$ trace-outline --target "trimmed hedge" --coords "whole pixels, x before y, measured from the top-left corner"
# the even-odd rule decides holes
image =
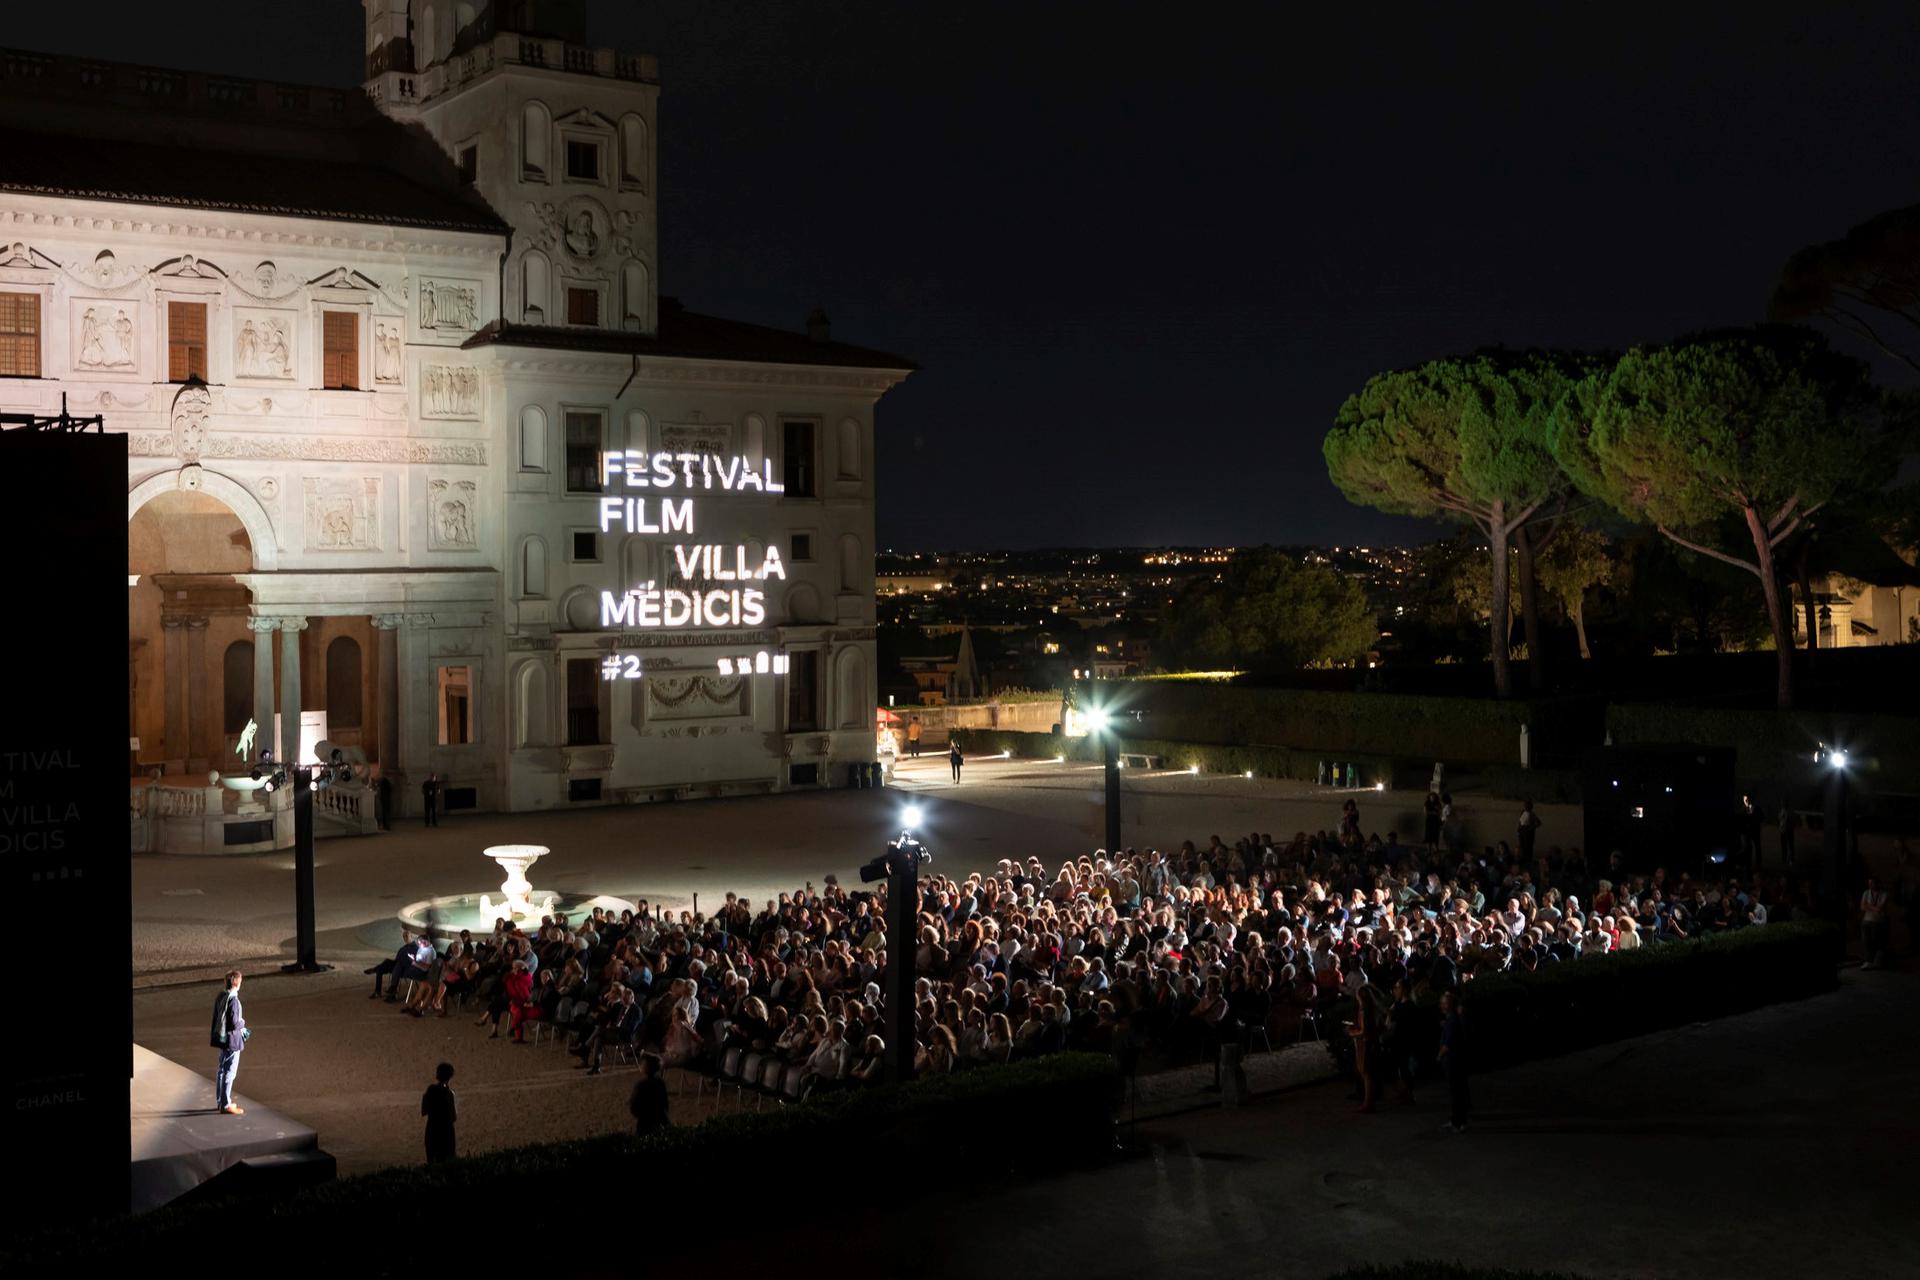
[[[1834,987],[1842,954],[1842,934],[1827,922],[1772,924],[1553,965],[1531,972],[1506,973],[1474,979],[1460,989],[1469,1032],[1468,1053],[1471,1070],[1494,1068],[1813,995]]]
[[[1812,755],[1820,743],[1843,743],[1860,771],[1890,779],[1909,779],[1920,775],[1920,718],[1820,712],[1689,707],[1664,704],[1623,703],[1610,706],[1606,714],[1607,727],[1617,745],[1686,743],[1730,747],[1737,751],[1737,777],[1766,791],[1786,780],[1809,778],[1813,774]]]
[[[918,1188],[890,1187],[900,1196],[951,1186],[955,1174],[997,1175],[1023,1166],[1054,1169],[1110,1151],[1116,1068],[1105,1055],[1072,1053],[896,1085],[833,1092],[801,1105],[727,1114],[639,1139],[624,1134],[517,1147],[436,1165],[397,1167],[322,1184],[284,1199],[236,1206],[231,1202],[193,1203],[29,1240],[10,1239],[0,1249],[0,1269],[68,1262],[200,1261],[209,1257],[280,1257],[297,1240],[303,1273],[324,1259],[351,1265],[406,1255],[447,1228],[466,1234],[497,1212],[520,1218],[542,1191],[563,1198],[571,1187],[593,1202],[599,1188],[622,1187],[621,1203],[637,1195],[649,1221],[666,1211],[678,1229],[720,1229],[739,1218],[742,1201],[720,1192],[726,1187],[770,1189],[768,1178],[787,1159],[812,1188],[870,1186],[872,1177],[914,1164],[938,1172]]]
[[[1579,1280],[1570,1273],[1478,1267],[1456,1263],[1431,1260],[1416,1260],[1388,1266],[1367,1266],[1341,1271],[1327,1280]]]

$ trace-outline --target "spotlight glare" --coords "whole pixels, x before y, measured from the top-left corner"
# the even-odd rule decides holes
[[[1838,769],[1845,769],[1848,764],[1848,753],[1841,749],[1835,749],[1829,753],[1829,762],[1832,767]]]
[[[1374,789],[1378,792],[1383,792],[1387,788],[1383,780],[1375,783]]]
[[[1200,767],[1197,763],[1189,767],[1187,771],[1190,775],[1198,775],[1200,772]]]
[[[909,830],[916,828],[921,824],[922,812],[918,805],[909,805],[903,810],[902,817],[905,828]]]
[[[1252,779],[1255,773],[1251,770],[1246,770],[1243,776],[1247,779]]]

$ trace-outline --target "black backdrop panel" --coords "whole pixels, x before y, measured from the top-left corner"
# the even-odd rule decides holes
[[[6,1052],[5,1150],[17,1155],[20,1174],[3,1202],[12,1211],[37,1215],[125,1210],[127,1204],[131,1057],[130,827],[127,815],[128,693],[126,538],[127,453],[125,436],[9,430],[0,433],[0,545],[6,546],[13,611],[4,628],[6,691],[0,709],[0,847],[20,984]]]

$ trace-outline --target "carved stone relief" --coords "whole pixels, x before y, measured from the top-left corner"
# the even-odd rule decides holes
[[[75,315],[74,362],[76,369],[95,371],[116,369],[129,370],[136,368],[138,348],[135,315],[139,308],[99,299],[75,299],[69,309]]]
[[[478,418],[480,406],[479,370],[470,367],[429,365],[421,369],[421,416],[429,418]]]
[[[204,457],[229,459],[428,464],[486,466],[488,456],[486,443],[475,441],[418,441],[388,438],[325,436],[258,436],[222,432],[211,434],[203,446]],[[128,434],[129,454],[142,457],[175,457],[177,445],[170,432],[137,432]]]
[[[171,431],[174,455],[189,463],[197,463],[205,446],[207,435],[207,420],[212,408],[211,395],[207,387],[197,383],[184,386],[175,396],[171,416]]]
[[[468,550],[476,548],[477,486],[474,480],[451,480],[442,478],[429,481],[429,548],[436,550]]]
[[[291,313],[266,311],[257,309],[236,309],[233,316],[234,336],[234,372],[237,377],[286,380],[294,377],[294,318]]]
[[[356,480],[336,480],[310,476],[305,478],[305,546],[309,551],[367,551],[380,549],[379,529],[380,481],[376,476]]]
[[[479,327],[478,303],[479,287],[471,282],[426,278],[421,281],[418,298],[420,328],[425,331],[463,333],[469,333]]]
[[[378,320],[375,325],[373,350],[375,371],[374,375],[376,383],[395,384],[401,382],[402,372],[403,335],[398,321]]]
[[[747,683],[739,678],[729,679],[703,675],[689,675],[684,677],[664,676],[644,681],[648,720],[701,720],[737,717],[748,713],[743,703]]]

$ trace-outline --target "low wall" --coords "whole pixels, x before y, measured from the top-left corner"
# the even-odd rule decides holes
[[[951,731],[957,729],[1014,731],[1045,734],[1064,722],[1064,703],[1059,699],[1002,703],[998,701],[930,707],[896,707],[889,709],[901,719],[895,730],[903,733],[909,718],[916,718],[922,723],[922,748],[947,745]]]
[[[1730,747],[1736,750],[1736,775],[1741,786],[1768,792],[1784,780],[1812,778],[1814,754],[1821,744],[1845,746],[1852,763],[1850,767],[1875,791],[1920,791],[1920,718],[1828,712],[1727,709],[1624,703],[1607,708],[1606,723],[1616,745],[1686,743]]]

